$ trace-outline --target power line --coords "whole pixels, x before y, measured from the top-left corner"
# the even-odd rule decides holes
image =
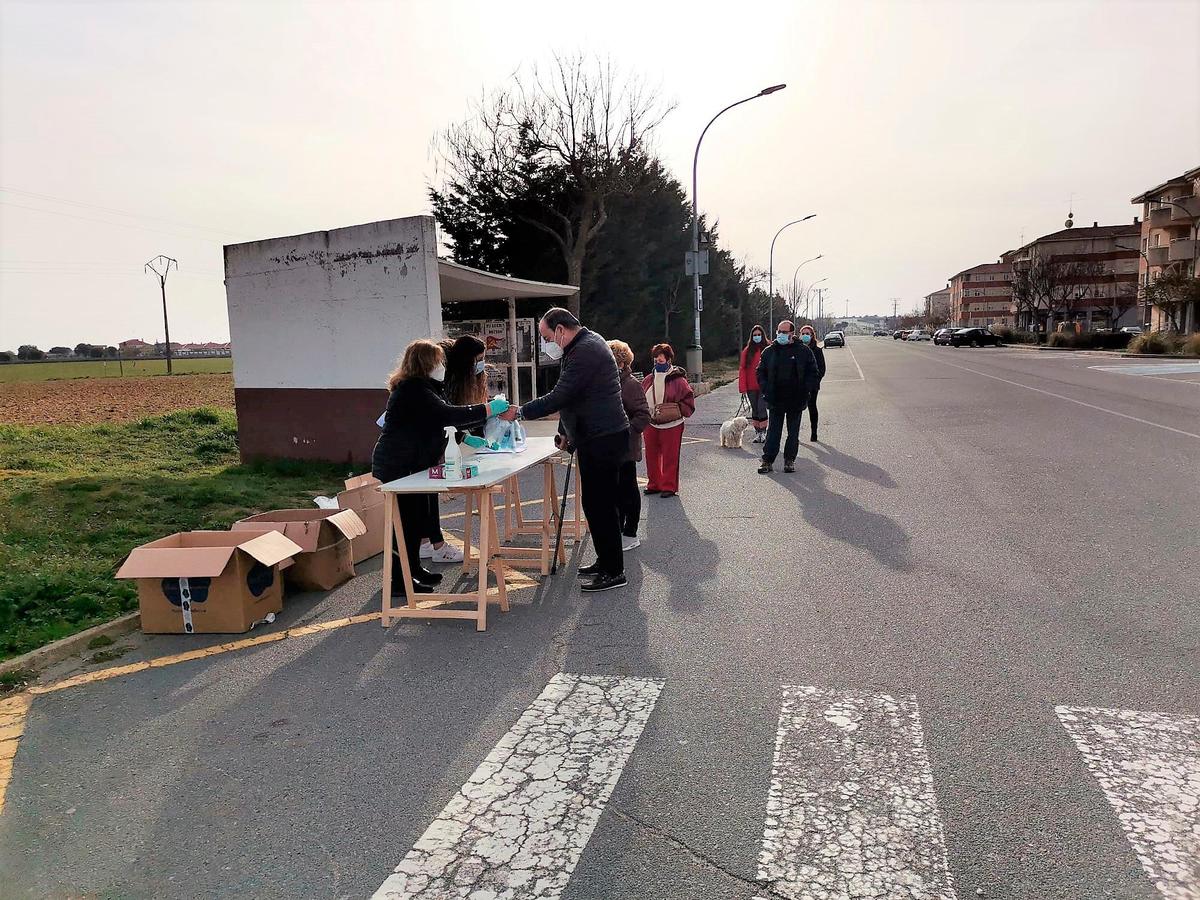
[[[0,205],[89,222],[138,230],[159,234],[190,239],[209,243],[222,244],[214,238],[199,235],[159,229],[131,223],[116,222],[51,210],[0,200]]]
[[[222,229],[154,217],[115,208],[82,202],[59,197],[16,189],[0,187],[0,192],[16,194],[57,202],[73,206],[104,211],[139,219],[188,228],[213,232],[233,237],[248,239],[247,236],[234,233]]]

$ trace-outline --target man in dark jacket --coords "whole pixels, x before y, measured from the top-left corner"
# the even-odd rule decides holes
[[[793,472],[795,459],[799,448],[799,425],[802,412],[807,405],[810,389],[818,381],[818,367],[812,352],[804,344],[793,342],[794,324],[789,320],[783,320],[778,324],[775,343],[763,351],[756,374],[760,390],[769,410],[769,423],[759,473],[770,473],[779,451],[782,432],[786,422],[787,436],[784,448],[784,472]]]
[[[543,352],[552,358],[561,359],[559,379],[551,392],[501,416],[507,419],[520,418],[539,419],[558,411],[565,440],[578,451],[579,477],[583,508],[597,556],[596,562],[579,570],[580,576],[596,576],[580,588],[590,593],[625,586],[619,508],[619,469],[629,450],[629,423],[625,413],[618,370],[612,353],[602,336],[584,328],[568,309],[552,308],[539,321]]]

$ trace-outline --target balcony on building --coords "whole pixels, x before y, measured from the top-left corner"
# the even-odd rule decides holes
[[[1190,261],[1194,259],[1196,252],[1196,240],[1192,239],[1179,239],[1171,241],[1168,251],[1168,258],[1170,262],[1185,261]]]
[[[1187,224],[1200,215],[1200,197],[1176,197],[1172,202],[1176,205],[1170,206],[1172,224]]]
[[[1168,205],[1161,205],[1151,209],[1148,218],[1150,226],[1154,228],[1160,228],[1167,227],[1171,224],[1172,214],[1175,208]]]
[[[1168,261],[1168,246],[1149,247],[1146,252],[1146,257],[1147,261],[1150,266],[1164,266]]]

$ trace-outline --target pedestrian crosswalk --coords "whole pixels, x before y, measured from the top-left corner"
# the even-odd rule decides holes
[[[795,900],[862,900],[901,897],[911,900],[957,900],[916,696],[879,693],[846,694],[806,685],[783,685],[770,780],[763,801],[762,841],[753,880],[765,896]],[[478,899],[561,898],[665,686],[659,679],[560,673],[554,677],[449,802],[374,895],[374,900]],[[1062,706],[1055,712],[1109,800],[1147,875],[1165,900],[1200,900],[1200,717]]]

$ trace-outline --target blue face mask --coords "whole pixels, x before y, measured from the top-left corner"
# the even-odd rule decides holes
[[[482,374],[485,370],[486,365],[484,361],[480,360],[474,364],[474,375]]]
[[[655,363],[654,367],[656,372],[664,373],[668,371],[670,367],[670,362],[666,363]]]
[[[752,341],[757,344],[757,343],[761,343],[763,339],[763,335],[759,334],[753,334],[752,337]]]
[[[790,333],[783,333],[781,332],[776,334],[776,342],[781,345],[787,345],[790,341]]]
[[[801,341],[806,344],[810,343],[812,336],[806,332],[801,335]]]

